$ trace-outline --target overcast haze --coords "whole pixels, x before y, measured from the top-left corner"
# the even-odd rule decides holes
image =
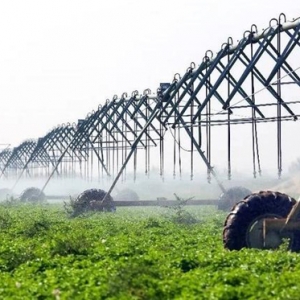
[[[300,17],[300,1],[292,0],[281,1],[277,0],[228,1],[212,0],[199,1],[193,0],[177,1],[149,0],[71,1],[40,1],[0,1],[0,143],[16,146],[25,139],[42,137],[49,130],[58,124],[77,121],[106,100],[112,98],[114,94],[120,95],[124,92],[130,93],[134,90],[141,92],[148,87],[154,92],[161,82],[170,82],[176,72],[183,74],[192,61],[199,65],[207,49],[217,52],[230,35],[235,41],[241,39],[245,30],[249,29],[252,24],[256,24],[259,30],[268,27],[270,18],[278,17],[281,12],[285,13],[288,20]]]

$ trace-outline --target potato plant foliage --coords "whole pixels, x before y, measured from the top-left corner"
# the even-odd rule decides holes
[[[30,204],[16,205],[1,204],[0,209],[0,233],[1,237],[0,252],[0,299],[7,299],[300,299],[300,254],[287,252],[284,245],[276,251],[265,251],[250,249],[229,252],[223,249],[221,236],[226,213],[220,212],[213,207],[185,207],[189,221],[193,215],[193,222],[184,222],[184,215],[181,210],[178,222],[178,212],[167,208],[118,208],[117,213],[92,213],[79,218],[71,219],[66,216],[62,206],[54,205],[35,206]]]

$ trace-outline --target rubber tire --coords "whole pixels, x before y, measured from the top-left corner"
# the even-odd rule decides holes
[[[252,193],[249,189],[243,187],[237,186],[238,187],[234,187],[230,188],[225,192],[220,195],[218,203],[218,210],[229,211],[231,210],[236,203],[244,199],[244,198]]]
[[[125,190],[121,190],[114,198],[114,200],[119,201],[138,201],[140,200],[138,194],[134,191],[130,189],[123,189]]]
[[[79,195],[75,200],[73,206],[74,211],[73,216],[74,217],[88,211],[101,211],[112,212],[116,211],[116,208],[113,201],[113,198],[109,195],[106,200],[101,206],[96,204],[98,203],[100,204],[106,194],[106,192],[100,189],[88,189],[90,190],[86,190]]]
[[[7,188],[1,188],[0,191],[0,200],[6,200],[10,197],[13,196],[12,190],[11,190]]]
[[[252,194],[236,204],[228,215],[224,224],[223,235],[223,243],[225,248],[231,250],[238,250],[247,247],[246,235],[249,227],[256,218],[265,214],[274,214],[283,218],[287,217],[296,201],[294,198],[292,198],[285,194],[279,192],[265,191],[260,191],[262,192]],[[294,233],[294,237],[288,248],[293,251],[300,251],[300,233]]]
[[[21,194],[19,198],[21,202],[27,202],[34,203],[43,202],[46,200],[46,196],[45,195],[39,188],[31,187],[26,189],[25,189]]]

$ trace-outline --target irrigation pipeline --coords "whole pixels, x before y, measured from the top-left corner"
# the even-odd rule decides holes
[[[253,177],[262,174],[259,132],[260,123],[276,123],[277,141],[276,151],[278,175],[280,178],[283,168],[282,161],[283,121],[297,120],[299,116],[299,101],[291,99],[284,86],[289,85],[290,89],[299,94],[300,78],[297,72],[300,68],[294,64],[299,62],[300,34],[300,19],[288,21],[283,13],[276,19],[272,19],[266,29],[259,33],[255,24],[245,32],[242,39],[235,45],[230,37],[216,55],[209,49],[198,66],[192,62],[183,75],[175,74],[171,83],[161,83],[155,94],[148,89],[141,94],[134,90],[131,95],[124,93],[119,97],[115,95],[112,100],[108,100],[75,124],[63,124],[51,130],[43,137],[35,141],[29,140],[12,149],[5,149],[0,152],[0,177],[9,178],[16,178],[14,188],[23,177],[47,177],[42,189],[46,188],[52,178],[71,178],[79,177],[87,181],[93,181],[96,177],[99,185],[103,180],[113,180],[108,195],[113,190],[119,180],[125,181],[131,170],[135,181],[138,169],[143,166],[145,175],[149,177],[153,162],[157,161],[159,174],[164,181],[166,160],[171,154],[173,178],[181,177],[184,169],[188,168],[192,181],[197,170],[199,160],[204,162],[208,183],[214,178],[222,191],[226,191],[213,166],[214,158],[213,149],[217,147],[225,148],[228,180],[232,178],[233,125],[251,124],[251,156]],[[226,145],[221,145],[213,142],[214,135],[212,129],[216,126],[226,126]],[[168,131],[173,139],[172,144],[166,143]]]
[[[131,201],[133,200],[114,200],[114,205],[118,207],[137,206],[143,206],[143,207],[147,206],[147,207],[151,206],[170,207],[179,205],[177,200],[167,200],[159,198],[155,199],[157,200],[152,199],[142,200]],[[219,199],[191,199],[193,200],[188,200],[184,202],[185,205],[192,206],[203,206],[218,205]],[[63,195],[52,195],[47,196],[47,201],[60,200],[69,198],[69,196]]]

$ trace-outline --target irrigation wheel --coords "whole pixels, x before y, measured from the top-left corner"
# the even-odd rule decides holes
[[[25,189],[21,194],[19,198],[21,202],[28,202],[33,203],[44,202],[46,199],[46,197],[44,193],[39,189],[34,187],[30,187],[30,188]]]
[[[0,191],[0,200],[6,200],[13,195],[12,190],[11,190],[7,188],[1,188]]]
[[[224,247],[230,250],[239,250],[245,247],[249,248],[268,249],[274,249],[279,247],[282,242],[283,238],[289,238],[289,249],[293,251],[300,251],[300,233],[292,233],[283,235],[274,231],[270,231],[263,242],[263,218],[286,218],[296,202],[296,200],[283,193],[268,191],[261,191],[261,192],[251,194],[243,200],[237,203],[227,217],[224,225],[223,238]]]
[[[114,198],[114,200],[119,201],[123,201],[121,200],[128,201],[138,201],[140,200],[138,194],[134,191],[130,189],[124,189],[119,192],[118,193]]]
[[[83,192],[75,199],[71,205],[73,210],[73,212],[72,216],[75,217],[83,213],[90,211],[102,211],[113,212],[117,209],[116,208],[113,201],[113,198],[109,195],[106,199],[104,203],[103,200],[106,194],[106,192],[100,189],[90,189]]]
[[[226,211],[230,211],[235,204],[241,200],[242,200],[247,196],[251,194],[251,191],[246,188],[238,186],[239,187],[234,187],[230,188],[220,195],[218,202],[218,209],[221,210]]]

